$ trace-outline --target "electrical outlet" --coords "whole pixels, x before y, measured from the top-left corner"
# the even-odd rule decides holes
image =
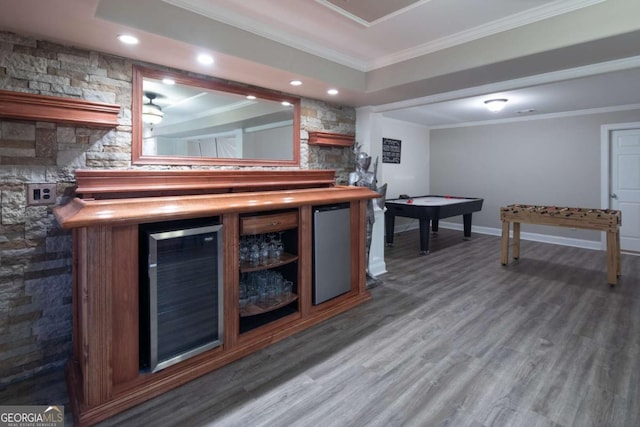
[[[55,204],[56,200],[56,183],[41,183],[39,184],[28,184],[28,188],[27,201],[28,205],[48,205]]]

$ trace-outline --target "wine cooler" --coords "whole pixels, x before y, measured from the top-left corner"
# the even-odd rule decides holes
[[[141,352],[141,368],[155,372],[222,344],[223,323],[222,272],[223,249],[222,226],[214,221],[194,223],[190,221],[175,222],[140,226],[141,256],[141,317],[140,322]]]

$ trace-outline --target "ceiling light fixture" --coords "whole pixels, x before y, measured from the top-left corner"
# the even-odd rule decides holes
[[[117,39],[121,42],[125,44],[131,45],[135,45],[139,43],[139,39],[136,37],[132,35],[126,34],[121,34],[117,36]]]
[[[332,95],[336,95],[340,92],[336,89],[332,88],[330,89],[328,89],[327,92],[328,94],[334,96]]]
[[[502,110],[506,104],[508,100],[509,99],[503,98],[499,98],[501,99],[492,99],[484,101],[484,103],[490,111],[494,112],[498,112]]]
[[[199,54],[197,58],[198,62],[204,65],[209,65],[213,64],[214,61],[213,57],[207,54]]]
[[[163,84],[168,85],[173,85],[175,84],[175,80],[171,78],[163,78],[162,80]]]
[[[149,99],[149,102],[143,105],[142,112],[142,116],[143,122],[152,125],[158,124],[162,121],[164,113],[162,112],[162,108],[152,102],[157,96],[155,93],[145,92],[145,96]]]
[[[292,104],[290,102],[286,101],[282,101],[281,104],[281,105],[286,106],[291,106]]]
[[[256,98],[256,96],[254,95],[248,95],[247,94],[246,99],[253,100],[257,99]]]
[[[288,83],[290,83],[290,85],[294,86],[298,86],[302,85],[302,81],[298,80],[292,80]]]

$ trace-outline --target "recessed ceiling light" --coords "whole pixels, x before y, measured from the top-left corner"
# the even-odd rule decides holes
[[[256,98],[256,96],[252,95],[247,95],[246,98],[250,100],[255,100]]]
[[[497,112],[501,111],[504,107],[508,100],[504,98],[499,98],[501,99],[492,99],[484,101],[484,103],[489,110],[493,112]]]
[[[290,83],[290,85],[294,86],[298,86],[302,85],[302,81],[298,80],[292,80],[288,83]]]
[[[170,78],[163,78],[162,82],[167,85],[174,85],[176,81]]]
[[[199,54],[197,58],[198,62],[205,65],[209,65],[213,64],[214,60],[212,56],[207,54]]]
[[[121,34],[117,36],[117,39],[121,42],[125,44],[134,45],[139,43],[139,39],[136,37],[132,35],[126,34]]]
[[[287,101],[283,101],[282,100],[281,105],[286,106],[290,106],[291,104],[291,103]]]
[[[332,88],[330,89],[328,89],[327,92],[329,95],[336,95],[340,92],[336,89]]]

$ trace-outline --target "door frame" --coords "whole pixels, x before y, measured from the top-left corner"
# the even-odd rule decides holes
[[[609,209],[609,199],[611,180],[610,181],[611,165],[610,161],[611,145],[611,133],[617,130],[640,129],[640,122],[630,122],[626,123],[618,123],[601,125],[601,208],[605,209]],[[600,246],[602,250],[606,250],[606,232],[601,232]]]

